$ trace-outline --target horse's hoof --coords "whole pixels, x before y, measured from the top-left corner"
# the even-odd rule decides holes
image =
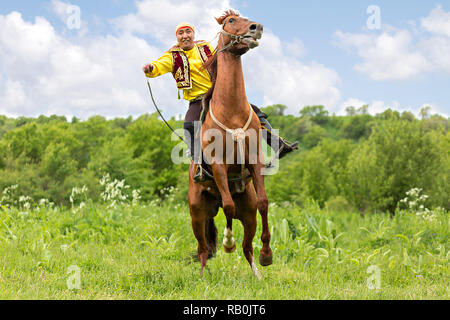
[[[234,253],[236,250],[236,245],[232,246],[234,247],[228,248],[224,245],[223,248],[224,246],[224,251],[227,253]]]
[[[272,264],[273,263],[273,259],[272,255],[268,256],[263,256],[265,255],[260,254],[259,258],[259,262],[261,266],[268,266]]]

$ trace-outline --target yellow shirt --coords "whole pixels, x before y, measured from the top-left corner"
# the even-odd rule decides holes
[[[184,51],[189,62],[192,84],[192,88],[187,90],[183,90],[183,98],[186,100],[191,101],[206,93],[211,88],[212,84],[209,74],[203,67],[203,61],[200,55],[200,52],[195,45],[194,48],[188,51]],[[154,78],[173,71],[173,61],[171,52],[167,51],[157,60],[151,63],[153,67],[152,73],[146,73],[146,76],[150,78]],[[207,44],[213,54],[214,50],[209,43]]]

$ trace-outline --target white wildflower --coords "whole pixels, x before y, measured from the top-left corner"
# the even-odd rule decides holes
[[[125,180],[120,181],[116,179],[112,182],[109,174],[107,174],[101,178],[100,183],[104,187],[104,191],[100,194],[104,202],[109,203],[109,207],[114,207],[117,203],[121,203],[126,201],[128,197],[123,191],[131,187],[125,184]]]
[[[72,188],[72,191],[69,199],[74,213],[76,211],[75,208],[77,205],[81,210],[85,205],[85,201],[87,201],[87,195],[88,189],[87,187],[83,185],[84,186],[80,188],[76,187]]]
[[[401,200],[400,199],[400,203],[407,204],[407,210],[414,212],[418,216],[428,221],[433,221],[436,217],[439,212],[439,209],[431,210],[426,208],[424,203],[430,196],[423,194],[424,195],[419,194],[423,191],[421,188],[414,188],[406,192],[407,197]]]

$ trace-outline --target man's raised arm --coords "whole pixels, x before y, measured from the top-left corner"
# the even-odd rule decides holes
[[[161,56],[158,60],[146,65],[143,67],[143,71],[146,75],[147,77],[152,78],[157,77],[159,76],[173,71],[172,58],[171,54],[170,52],[166,52],[163,56]]]

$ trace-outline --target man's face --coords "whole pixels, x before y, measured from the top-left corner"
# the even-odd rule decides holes
[[[189,28],[184,28],[177,31],[177,39],[180,47],[184,50],[191,50],[194,46],[194,32]]]

